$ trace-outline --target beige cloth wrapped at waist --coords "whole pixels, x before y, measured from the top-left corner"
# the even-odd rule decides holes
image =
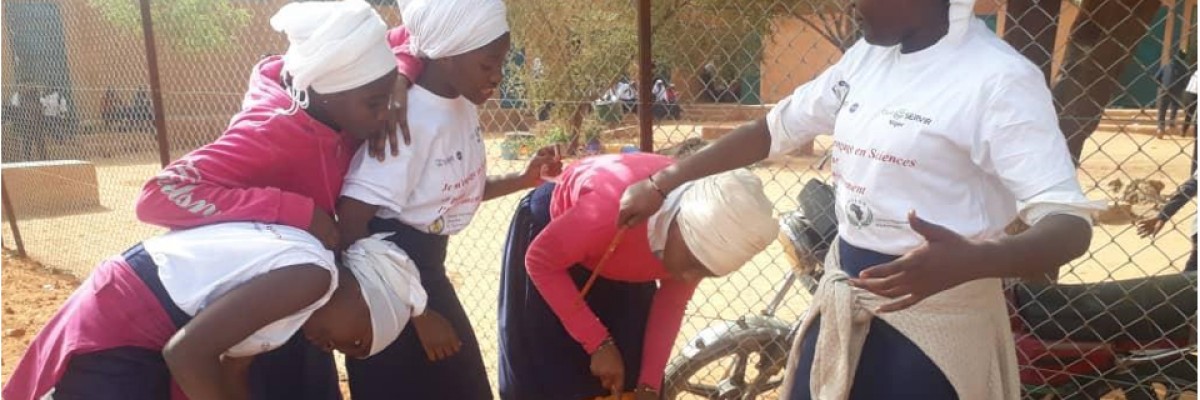
[[[906,310],[876,315],[872,312],[881,305],[895,301],[849,285],[848,275],[840,269],[837,240],[826,258],[826,272],[820,283],[809,312],[805,315],[791,352],[788,369],[794,372],[802,348],[802,340],[817,315],[822,316],[811,372],[810,387],[813,399],[822,400],[847,399],[854,381],[854,376],[869,329],[871,318],[878,317],[896,329],[917,345],[947,377],[961,400],[1018,399],[1020,395],[1016,354],[1000,279],[984,279],[966,283],[928,298]],[[794,384],[794,373],[784,384],[784,398],[789,398]]]

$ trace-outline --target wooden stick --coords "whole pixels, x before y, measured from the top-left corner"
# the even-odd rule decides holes
[[[606,262],[615,251],[621,242],[627,229],[623,227],[618,230],[614,238],[597,264],[584,286],[580,291],[580,294],[577,300],[577,305],[582,305],[588,292],[589,292],[594,283],[599,276],[602,269]]]

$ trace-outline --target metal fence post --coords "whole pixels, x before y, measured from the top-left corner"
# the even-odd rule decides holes
[[[16,246],[18,255],[23,257],[27,256],[22,238],[20,233],[15,215],[15,213],[8,195],[6,185],[4,185],[2,180],[0,180],[0,192],[2,192],[2,198],[4,210],[10,226]]]
[[[160,164],[164,167],[170,162],[169,145],[167,137],[159,73],[157,52],[153,28],[150,0],[139,0],[145,47],[145,51],[153,112],[153,120],[156,132],[156,138],[158,146]]]
[[[640,144],[640,150],[644,152],[654,152],[654,140],[652,107],[653,103],[652,94],[653,64],[652,57],[651,4],[650,0],[638,0],[637,20],[638,28],[638,62],[639,66],[638,73],[638,113]]]

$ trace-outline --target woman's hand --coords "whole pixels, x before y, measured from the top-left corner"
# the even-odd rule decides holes
[[[625,371],[622,357],[618,349],[615,344],[610,341],[602,345],[592,354],[590,367],[591,373],[600,380],[602,386],[610,390],[613,396],[618,396],[623,392]]]
[[[876,312],[882,313],[904,310],[933,295],[977,278],[971,272],[977,270],[980,263],[992,262],[981,244],[971,241],[944,227],[921,219],[912,211],[908,216],[911,228],[923,237],[927,243],[891,262],[868,268],[860,273],[859,277],[850,279],[851,284],[878,295],[898,300],[880,307]]]
[[[1139,236],[1144,238],[1155,236],[1162,230],[1165,224],[1165,220],[1157,216],[1150,218],[1137,222],[1137,231]]]
[[[390,152],[392,156],[399,156],[399,147],[397,131],[401,134],[406,145],[411,144],[411,140],[407,122],[407,95],[411,82],[401,73],[397,78],[390,97],[389,108],[390,120],[384,131],[370,139],[368,150],[370,156],[382,161],[386,158],[386,149],[390,146]]]
[[[533,157],[522,174],[522,179],[527,187],[536,187],[544,177],[550,178],[557,177],[562,171],[562,166],[561,157],[557,145],[551,145],[538,150]]]
[[[648,178],[626,188],[620,201],[620,207],[618,217],[618,227],[630,227],[646,221],[661,209],[665,199],[663,195]]]
[[[312,218],[307,231],[321,242],[327,249],[334,250],[338,249],[341,244],[341,240],[338,226],[330,215],[317,208],[314,207]]]
[[[451,324],[437,312],[427,309],[424,314],[412,318],[419,337],[430,361],[437,361],[448,358],[454,355],[461,349],[462,343]]]

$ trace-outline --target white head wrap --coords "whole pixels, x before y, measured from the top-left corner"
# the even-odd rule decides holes
[[[360,240],[348,248],[344,255],[344,265],[353,273],[359,284],[363,297],[369,308],[373,332],[372,347],[367,357],[377,354],[391,344],[404,329],[411,316],[423,314],[427,301],[427,294],[421,285],[420,276],[415,264],[407,254],[393,243],[383,240],[389,234],[378,234]]]
[[[289,42],[288,50],[283,57],[284,69],[291,77],[291,86],[287,89],[295,102],[292,109],[308,107],[307,91],[309,87],[320,93],[335,93],[357,88],[382,77],[396,68],[396,61],[387,42],[386,25],[375,10],[363,0],[347,0],[328,2],[296,2],[285,5],[270,20],[271,28],[286,34]]]
[[[965,35],[971,23],[974,19],[974,8],[975,0],[950,0],[948,15],[949,26],[947,34],[945,38],[947,41],[954,42],[960,41]]]
[[[763,192],[761,180],[751,172],[741,169],[710,176],[681,186],[669,194],[660,212],[650,218],[648,228],[652,250],[660,253],[665,245],[668,228],[672,220],[676,221],[688,249],[716,276],[727,275],[739,269],[754,256],[765,249],[777,237],[779,228],[777,221],[773,216],[773,205]]]
[[[410,32],[410,48],[419,58],[438,59],[463,54],[487,45],[509,31],[505,4],[500,0],[401,0],[399,5],[403,22]]]

